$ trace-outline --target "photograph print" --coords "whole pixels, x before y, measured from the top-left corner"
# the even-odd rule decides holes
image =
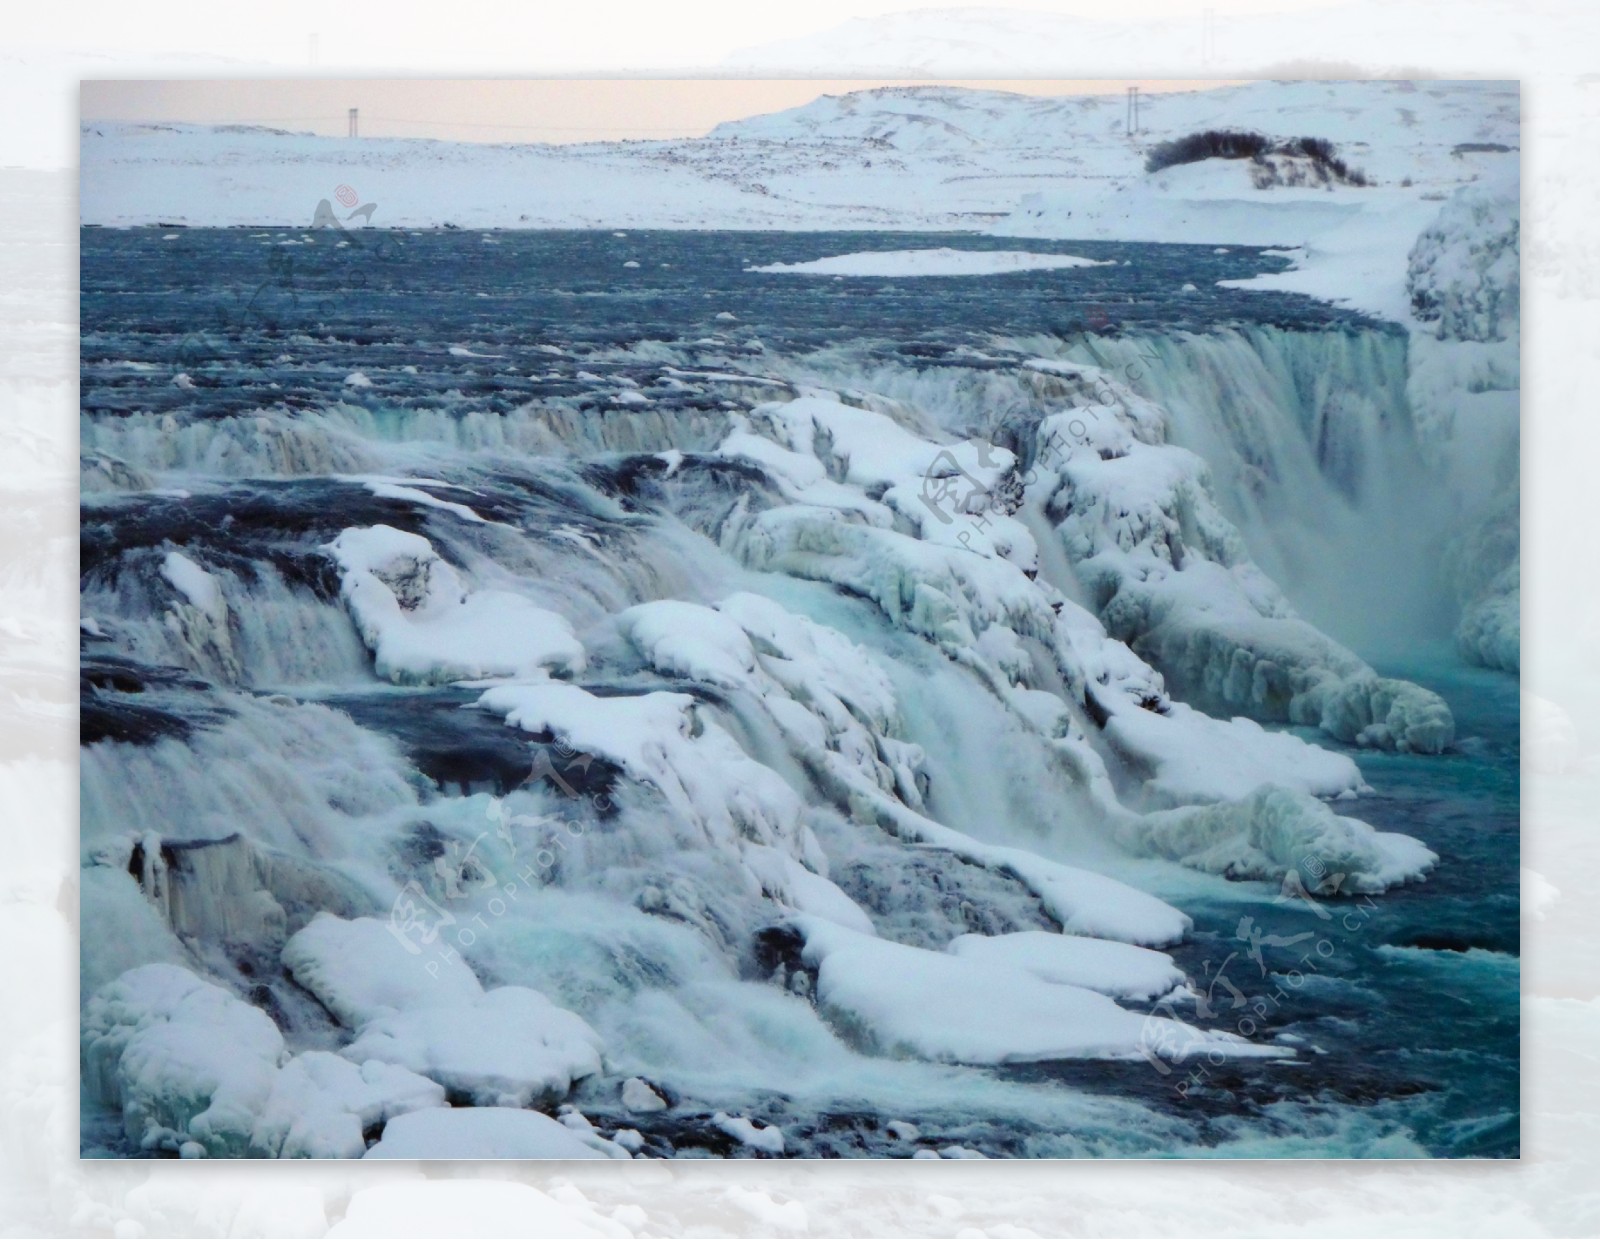
[[[1519,86],[1499,81],[995,82],[260,80],[84,82],[81,97],[81,1155],[87,1158],[1516,1158],[1519,1154]]]

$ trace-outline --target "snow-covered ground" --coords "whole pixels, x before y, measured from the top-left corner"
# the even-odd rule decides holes
[[[317,202],[347,184],[376,209],[377,226],[550,227],[989,229],[1017,236],[1028,220],[1057,216],[1040,235],[1298,245],[1356,213],[1447,192],[1507,159],[1492,152],[1461,150],[1463,144],[1519,146],[1519,97],[1514,82],[1275,82],[1146,96],[1138,134],[1127,135],[1121,96],[1040,97],[932,86],[881,89],[821,98],[798,109],[722,124],[700,139],[569,145],[477,144],[421,140],[324,138],[259,127],[105,123],[86,117],[82,129],[82,221],[89,224],[310,224]],[[1324,136],[1377,183],[1370,189],[1252,191],[1243,166],[1179,168],[1147,179],[1143,156],[1155,143],[1211,127],[1257,129],[1273,137]]]
[[[802,263],[763,265],[747,269],[762,274],[806,274],[840,276],[895,277],[988,275],[1012,271],[1068,269],[1102,265],[1106,263],[1067,255],[1038,254],[1021,251],[965,251],[943,247],[916,250],[863,252],[829,257]]]

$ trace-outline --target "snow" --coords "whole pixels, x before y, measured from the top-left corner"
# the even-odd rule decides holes
[[[338,481],[359,484],[376,497],[396,499],[452,513],[468,521],[481,523],[484,519],[468,506],[439,498],[431,494],[425,487],[449,487],[453,485],[434,479],[418,479],[365,475],[336,475]]]
[[[365,1132],[402,1114],[445,1105],[445,1091],[438,1084],[406,1070],[372,1060],[359,1065],[326,1051],[308,1051],[289,1060],[280,1070],[252,1132],[250,1154],[256,1157],[287,1158],[360,1158],[367,1152]]]
[[[380,1140],[368,1151],[365,1157],[383,1159],[598,1159],[609,1157],[628,1157],[626,1150],[610,1145],[615,1154],[601,1149],[599,1142],[585,1139],[549,1116],[534,1111],[503,1107],[477,1107],[469,1108],[438,1108],[414,1111],[389,1121]]]
[[[343,140],[252,128],[102,123],[87,117],[81,134],[82,216],[85,223],[305,224],[311,210],[304,187],[356,176],[388,227],[629,227],[756,229],[990,229],[998,235],[1174,241],[1212,244],[1302,245],[1357,214],[1416,203],[1516,154],[1461,157],[1453,149],[1463,141],[1519,143],[1517,84],[1496,82],[1268,82],[1151,94],[1141,100],[1141,143],[1130,143],[1122,130],[1123,98],[1104,94],[1050,98],[938,86],[889,88],[823,97],[798,108],[723,124],[703,138],[555,146],[364,138],[356,150]],[[1143,172],[1144,145],[1212,127],[1253,128],[1278,138],[1310,133],[1332,139],[1379,183],[1370,188],[1254,190],[1243,161],[1220,168],[1176,168],[1152,178]],[[1336,264],[1311,264],[1337,279]]]
[[[765,274],[808,274],[868,277],[974,276],[1033,270],[1050,270],[1113,265],[1111,260],[1099,261],[1068,255],[1005,250],[963,250],[940,247],[892,251],[867,251],[795,263],[776,263],[746,268],[749,272]]]
[[[285,943],[281,961],[298,984],[306,988],[346,1027],[354,1030],[373,1020],[421,1007],[469,1004],[481,997],[484,991],[475,974],[457,955],[430,954],[425,960],[413,950],[414,945],[387,922],[372,918],[344,919],[322,911]]]
[[[668,1103],[657,1091],[640,1077],[630,1077],[623,1082],[621,1090],[621,1101],[624,1108],[633,1113],[652,1113],[667,1109]]]
[[[1141,1057],[1155,1039],[1171,1039],[1187,1054],[1250,1057],[1283,1057],[1285,1051],[1222,1033],[1204,1033],[1170,1019],[1126,1011],[1103,993],[1049,979],[1007,960],[929,951],[855,934],[827,923],[805,920],[797,923],[805,937],[804,959],[818,968],[817,996],[820,1005],[877,1052],[947,1062],[997,1064],[1070,1059],[1127,1059]]]
[[[718,1110],[712,1117],[711,1122],[713,1126],[732,1137],[743,1146],[771,1156],[781,1156],[786,1148],[782,1130],[774,1125],[759,1126],[748,1118],[729,1115]]]
[[[1289,732],[1268,730],[1244,716],[1225,720],[1206,715],[1181,702],[1168,701],[1161,712],[1146,709],[1118,695],[1107,695],[1103,700],[1110,714],[1103,733],[1121,756],[1150,773],[1143,790],[1150,803],[1175,805],[1243,798],[1264,783],[1275,783],[1321,797],[1350,796],[1369,789],[1354,761],[1348,756],[1320,748]]]
[[[98,1102],[120,1113],[127,1138],[137,1149],[174,1151],[192,1142],[212,1157],[240,1157],[247,1152],[254,1121],[272,1094],[285,1044],[278,1029],[266,1014],[177,964],[150,963],[130,970],[97,991],[84,1007],[80,1028],[85,1090]]]
[[[420,684],[525,675],[547,670],[568,674],[584,668],[586,655],[567,620],[522,596],[502,590],[470,590],[457,570],[440,558],[426,538],[382,525],[348,529],[326,548],[341,568],[344,601],[366,644],[374,652],[377,673],[398,683]]]
[[[339,1052],[357,1064],[370,1060],[398,1066],[439,1083],[454,1096],[470,1097],[482,1105],[521,1105],[564,1097],[574,1081],[600,1070],[601,1039],[580,1017],[556,1006],[538,991],[516,986],[484,990],[475,973],[454,952],[417,953],[415,943],[387,923],[369,918],[346,920],[322,912],[285,944],[284,967],[357,1036]]]
[[[162,575],[193,607],[207,616],[215,623],[226,623],[227,606],[216,578],[183,554],[173,551],[167,553],[163,560]]]
[[[676,600],[661,600],[632,607],[618,616],[618,627],[658,671],[712,685],[731,687],[748,683],[756,669],[756,654],[742,627],[735,620],[707,607]]]
[[[1146,1002],[1163,998],[1184,987],[1188,978],[1167,954],[1123,943],[1079,936],[1030,931],[990,937],[976,934],[960,935],[947,945],[946,951],[984,966],[1019,969],[1050,982],[1080,987],[1127,1002]]]
[[[752,759],[725,730],[705,715],[690,695],[657,691],[634,696],[600,697],[574,685],[550,683],[496,687],[483,693],[477,705],[527,732],[550,732],[571,749],[613,760],[634,778],[656,789],[679,819],[701,843],[738,856],[742,844],[768,845],[801,861],[814,848],[802,823],[802,803],[778,773]]]
[[[931,833],[925,842],[993,869],[1013,874],[1032,890],[1067,933],[1111,939],[1134,945],[1161,946],[1181,941],[1192,927],[1192,918],[1158,898],[1105,875],[1053,861],[1018,848],[978,843],[942,831]]]
[[[477,998],[443,1006],[415,1008],[368,1021],[341,1054],[357,1062],[369,1059],[394,1064],[442,1084],[452,1098],[464,1098],[481,1107],[520,1107],[564,1099],[576,1081],[601,1071],[601,1037],[581,1017],[556,1006],[540,992],[516,985],[491,989]]]

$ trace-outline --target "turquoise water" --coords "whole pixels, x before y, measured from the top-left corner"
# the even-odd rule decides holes
[[[1196,922],[1195,940],[1175,952],[1210,998],[1215,1017],[1204,1023],[1250,1033],[1249,1018],[1301,1052],[1296,1066],[1201,1067],[1198,1081],[1163,1080],[1170,1106],[1202,1115],[1201,1128],[1226,1147],[1238,1138],[1250,1144],[1277,1130],[1272,1153],[1320,1156],[1377,1153],[1516,1158],[1520,1149],[1519,699],[1517,682],[1504,674],[1463,667],[1450,651],[1429,651],[1423,658],[1379,670],[1419,682],[1444,696],[1456,716],[1457,744],[1441,757],[1350,750],[1374,790],[1347,811],[1379,828],[1417,836],[1441,856],[1428,880],[1376,896],[1312,901],[1247,885],[1230,888],[1224,898],[1185,901]],[[1324,747],[1337,747],[1326,735],[1305,733]],[[1241,918],[1254,919],[1241,936]]]

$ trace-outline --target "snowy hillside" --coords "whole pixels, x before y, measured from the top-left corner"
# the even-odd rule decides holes
[[[1047,98],[940,87],[875,90],[823,98],[798,109],[726,124],[702,139],[579,145],[483,145],[415,140],[321,138],[257,128],[84,123],[82,153],[82,217],[85,224],[309,224],[316,203],[344,183],[378,206],[373,222],[381,226],[827,228],[994,228],[1020,209],[1029,195],[1147,188],[1153,201],[1227,198],[1272,205],[1272,214],[1239,223],[1231,213],[1205,212],[1205,223],[1224,226],[1228,235],[1197,235],[1194,218],[1131,222],[1142,239],[1293,243],[1364,204],[1441,192],[1472,179],[1505,156],[1460,151],[1462,144],[1516,146],[1519,104],[1514,83],[1260,83],[1242,87],[1147,97],[1137,137],[1128,139],[1121,96]],[[1321,193],[1308,229],[1295,191],[1254,192],[1242,167],[1226,167],[1217,183],[1170,175],[1153,181],[1143,173],[1144,150],[1158,141],[1218,125],[1261,129],[1273,137],[1324,136],[1380,183],[1376,190]],[[1135,236],[1110,218],[1080,235]],[[1275,223],[1284,207],[1295,222]]]

